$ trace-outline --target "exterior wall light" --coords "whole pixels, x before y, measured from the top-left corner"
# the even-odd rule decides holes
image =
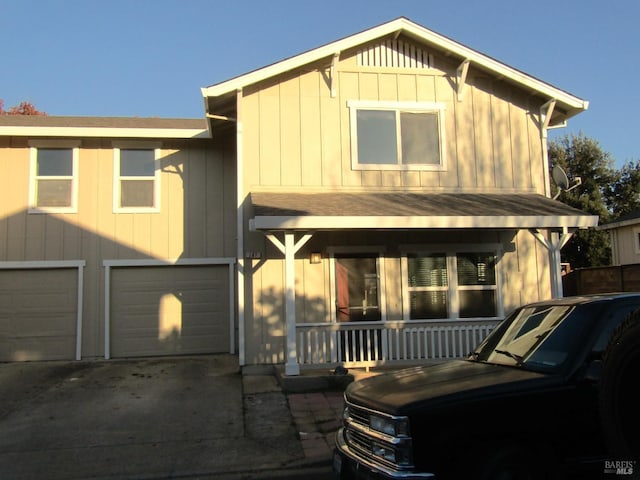
[[[320,252],[312,252],[310,255],[310,263],[313,264],[320,264],[322,260],[322,257]]]

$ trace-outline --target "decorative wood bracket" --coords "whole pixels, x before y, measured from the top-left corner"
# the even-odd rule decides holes
[[[280,252],[286,255],[286,246],[275,234],[271,233],[265,233],[265,235]],[[297,242],[293,241],[293,253],[297,253],[298,250],[312,237],[314,232],[304,234]]]
[[[337,64],[340,56],[340,52],[336,52],[333,56],[330,69],[330,94],[331,98],[335,98],[337,95]]]
[[[459,101],[460,103],[463,99],[464,88],[466,84],[466,80],[469,68],[470,63],[470,59],[465,59],[459,66],[456,71],[457,96],[458,103]]]
[[[547,139],[547,133],[553,112],[555,108],[556,103],[556,99],[551,99],[540,107],[540,114],[541,136],[543,139]]]

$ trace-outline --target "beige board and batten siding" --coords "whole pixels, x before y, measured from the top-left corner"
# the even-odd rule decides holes
[[[275,187],[300,188],[361,188],[449,190],[544,193],[544,171],[539,125],[531,112],[538,112],[541,101],[505,82],[492,78],[471,67],[462,101],[458,101],[455,86],[457,64],[442,55],[434,54],[433,68],[375,68],[357,65],[355,51],[342,52],[336,68],[336,96],[332,97],[325,66],[321,63],[244,88],[242,96],[243,145],[245,166],[244,191]],[[445,141],[446,169],[439,171],[362,171],[352,169],[350,118],[347,102],[356,100],[391,102],[434,102],[445,106]]]
[[[103,261],[108,260],[133,259],[160,259],[168,262],[178,258],[226,258],[235,256],[235,168],[234,143],[214,143],[206,139],[143,139],[140,144],[160,143],[158,163],[160,170],[160,209],[154,213],[113,213],[114,146],[119,139],[80,138],[78,161],[78,213],[66,214],[28,214],[29,170],[29,138],[17,137],[0,137],[0,165],[4,174],[0,178],[0,262],[57,261],[81,260],[86,262],[84,273],[84,300],[81,348],[83,358],[104,357],[104,332],[105,290]],[[29,295],[32,289],[26,284],[22,294]]]
[[[614,264],[619,265],[624,265],[640,263],[640,220],[637,224],[622,226],[614,230],[609,231],[613,233],[610,237],[613,245],[614,259]]]
[[[334,72],[335,97],[331,91],[327,60],[244,88],[240,98],[243,127],[244,191],[323,191],[344,189],[350,191],[398,191],[513,193],[544,193],[544,169],[539,126],[531,112],[538,112],[541,100],[505,82],[493,79],[471,66],[462,101],[458,101],[455,78],[458,63],[434,51],[428,68],[375,67],[359,64],[357,50],[342,52]],[[446,169],[431,171],[353,170],[351,157],[352,147],[349,102],[356,100],[395,102],[434,102],[445,106],[445,141]],[[283,277],[284,262],[280,253],[261,235],[246,231],[247,250],[262,252],[265,260],[253,260],[254,271],[247,310],[247,363],[282,362],[285,342]],[[509,310],[525,300],[543,298],[548,295],[549,273],[546,253],[527,231],[512,234],[495,232],[489,241],[504,245],[502,297],[504,309]],[[326,239],[319,232],[296,256],[296,322],[301,323],[328,321],[332,307],[329,303],[330,265],[326,258],[320,265],[309,265],[308,254],[316,244],[322,252],[327,245],[367,245],[368,241],[381,242],[380,235],[373,240],[354,232],[332,233]],[[387,273],[387,319],[402,319],[402,293],[399,279],[402,274],[397,256],[382,259]],[[389,248],[393,250],[399,242],[415,243],[399,234],[387,238]],[[450,231],[446,240],[438,233],[425,243],[453,241]],[[245,211],[246,226],[252,213]],[[469,241],[460,235],[457,242]]]

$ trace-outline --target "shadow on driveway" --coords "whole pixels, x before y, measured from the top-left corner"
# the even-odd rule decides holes
[[[257,405],[279,416],[278,428],[247,428],[245,418],[260,419],[259,412],[251,411],[255,402],[243,402],[243,383],[236,357],[228,355],[89,362],[45,362],[0,364],[0,469],[2,479],[63,479],[96,478],[208,478],[240,475],[245,472],[272,470],[287,467],[305,458],[284,397],[272,399],[278,405]]]

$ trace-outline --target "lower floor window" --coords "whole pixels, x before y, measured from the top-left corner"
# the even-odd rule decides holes
[[[431,253],[411,253],[406,255],[405,291],[407,299],[405,303],[405,318],[415,320],[469,318],[492,318],[498,316],[496,265],[497,257],[496,252],[435,252]]]

